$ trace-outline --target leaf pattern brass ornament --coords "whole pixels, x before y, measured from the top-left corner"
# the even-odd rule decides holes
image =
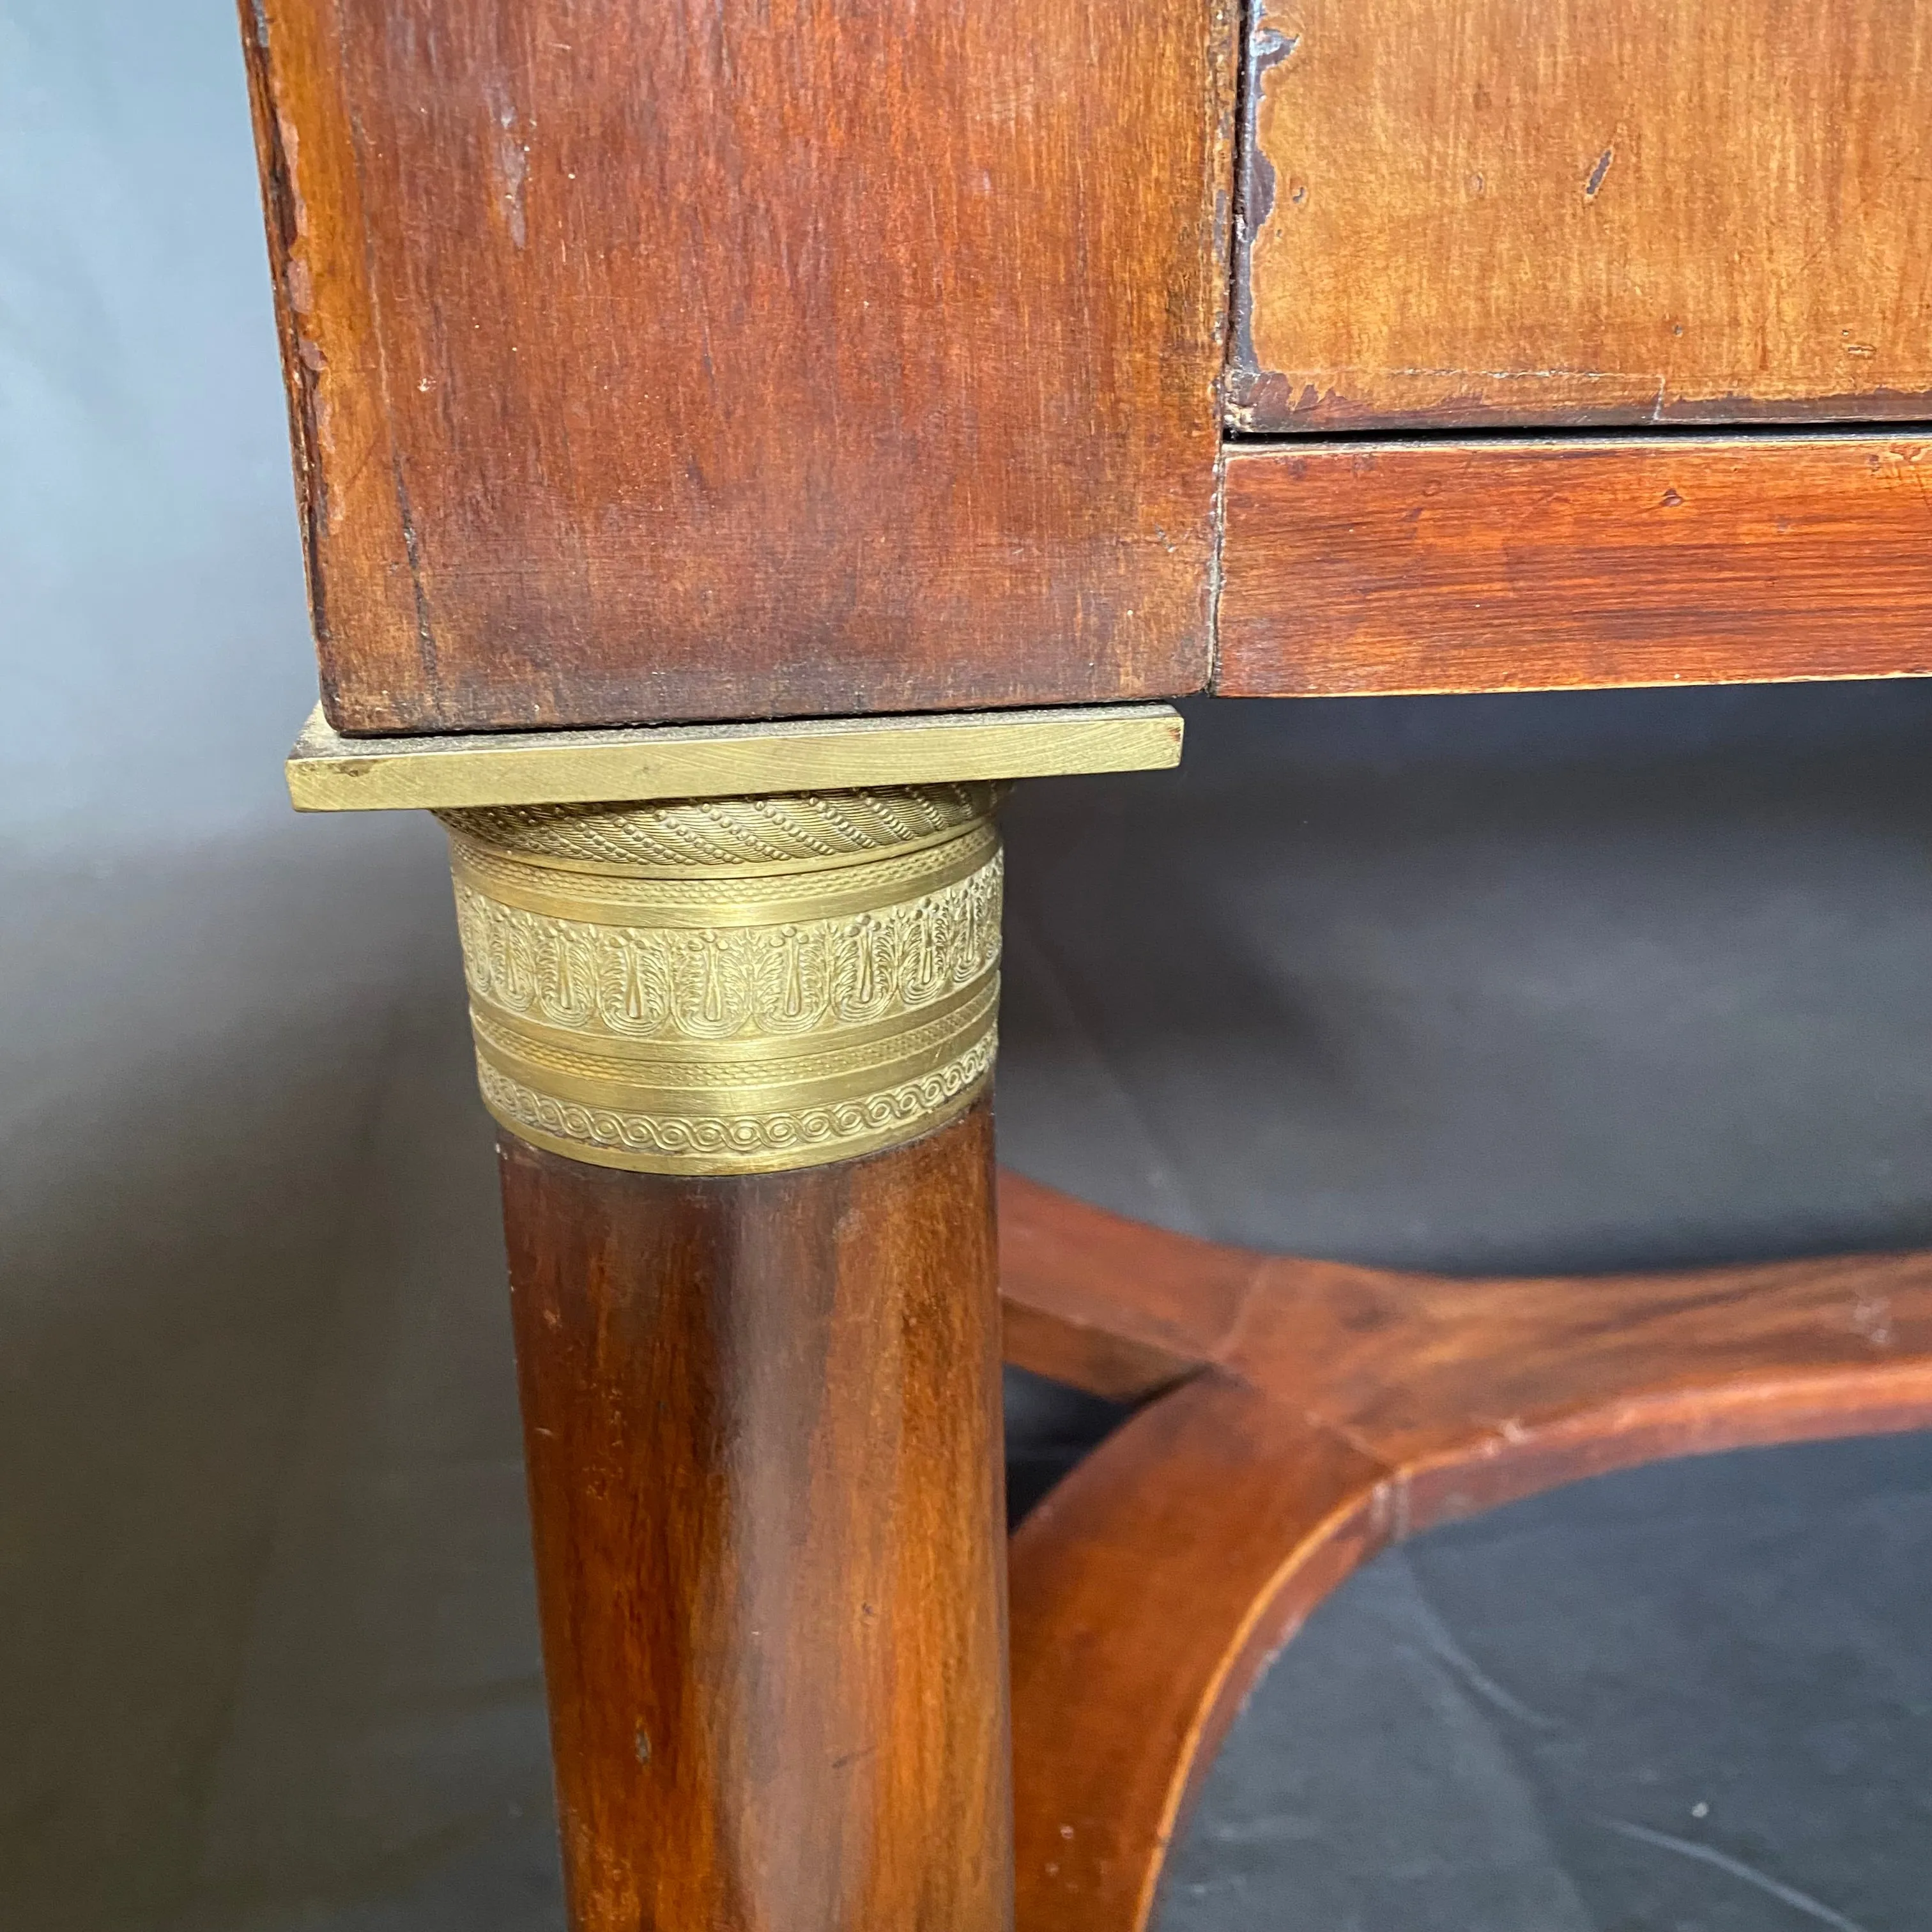
[[[958,785],[768,799],[448,813],[458,912],[484,1100],[506,1129],[550,1150],[599,1164],[678,1173],[760,1172],[854,1156],[914,1138],[968,1106],[989,1077],[995,1045],[1001,874],[993,785]]]
[[[557,1028],[635,1038],[727,1038],[742,1034],[802,1034],[825,1028],[866,1024],[896,1011],[914,1011],[982,976],[998,959],[1000,878],[998,854],[966,879],[909,903],[838,920],[788,922],[779,926],[670,929],[611,925],[531,913],[489,899],[460,875],[455,884],[470,992],[475,1000]]]

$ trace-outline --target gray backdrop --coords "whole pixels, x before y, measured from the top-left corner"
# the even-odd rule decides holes
[[[314,690],[235,17],[224,0],[0,0],[0,1923],[40,1932],[508,1932],[560,1924],[488,1125],[472,1098],[440,835],[415,818],[298,820],[285,808],[278,760]],[[1445,1269],[1619,1266],[1929,1241],[1926,692],[1902,686],[1419,703],[1195,707],[1182,776],[1035,786],[1017,802],[1002,1129],[1006,1157],[1037,1176],[1174,1226],[1316,1253]],[[1908,1438],[1670,1466],[1538,1500],[1380,1563],[1325,1608],[1256,1699],[1178,1859],[1167,1932],[1250,1926],[1382,1932],[1920,1927],[1932,1921],[1932,1682],[1922,1625],[1932,1568],[1932,1454]],[[1016,1489],[1030,1494],[1109,1423],[1106,1409],[1017,1379],[1010,1396]]]

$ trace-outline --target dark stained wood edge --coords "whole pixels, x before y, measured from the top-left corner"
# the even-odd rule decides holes
[[[313,627],[319,637],[326,630],[315,577],[314,496],[310,456],[317,442],[312,394],[293,308],[288,292],[286,265],[298,244],[301,216],[268,70],[267,21],[256,0],[238,0],[243,55],[250,107],[251,124],[270,261],[275,270],[270,280],[279,345],[298,515]],[[329,677],[326,664],[320,667],[325,687]]]
[[[1406,408],[1354,398],[1308,376],[1256,368],[1251,348],[1241,344],[1233,356],[1223,385],[1225,427],[1234,435],[1258,438],[1286,434],[1316,436],[1366,431],[1385,436],[1409,431],[1512,430],[1729,427],[1756,423],[1787,428],[1870,424],[1922,424],[1932,418],[1932,392],[1875,389],[1792,398],[1765,398],[1744,394],[1667,397],[1660,405],[1652,395],[1599,405],[1540,398],[1528,410],[1521,399],[1476,391],[1445,398],[1426,408]]]
[[[1868,433],[1306,443],[1233,450],[1226,456],[1216,694],[1250,697],[1447,692],[1932,674],[1932,437]]]
[[[1669,1456],[1932,1426],[1932,1253],[1855,1257],[1592,1279],[1456,1280],[1256,1256],[1145,1229],[1150,1293],[1133,1286],[1129,1224],[1008,1177],[1002,1184],[1003,1254],[1026,1258],[1012,1287],[1036,1334],[1057,1322],[1067,1335],[1034,1359],[1108,1374],[1106,1282],[1124,1284],[1115,1330],[1138,1350],[1164,1336],[1196,1267],[1208,1318],[1192,1334],[1192,1372],[1110,1436],[1018,1528],[1010,1560],[1020,1932],[1142,1932],[1152,1918],[1165,1861],[1226,1731],[1274,1656],[1322,1598],[1387,1544],[1417,1530],[1573,1480]],[[1098,1266],[1087,1264],[1086,1232],[1108,1244]]]

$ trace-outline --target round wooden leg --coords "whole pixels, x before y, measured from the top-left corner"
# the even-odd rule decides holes
[[[567,1891],[575,1932],[993,1932],[1010,1924],[1010,1809],[1005,1682],[1004,1554],[990,1111],[983,1102],[960,1120],[889,1154],[764,1177],[681,1178],[595,1168],[506,1138],[501,1161]]]

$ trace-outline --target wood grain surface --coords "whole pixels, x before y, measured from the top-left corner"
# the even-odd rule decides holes
[[[1471,691],[1888,676],[1932,672],[1932,441],[1877,432],[1298,444],[1232,455],[1228,462],[1218,691],[1237,697]]]
[[[1118,1402],[1143,1400],[1195,1372],[1224,1345],[1262,1258],[1082,1208],[1054,1191],[1003,1168],[998,1176],[1000,1277],[1006,1361]]]
[[[1185,692],[1204,682],[1235,60],[1232,0],[877,1],[721,0],[616,8],[562,0],[242,0],[326,710],[343,730],[420,732],[1081,702]]]
[[[1230,421],[1242,429],[1925,418],[1932,412],[1932,6],[1922,0],[1259,0],[1249,39],[1247,146]]]
[[[1156,1332],[1168,1350],[1169,1387],[1110,1437],[1022,1522],[1010,1556],[1018,1892],[1021,1932],[1142,1932],[1152,1921],[1163,1864],[1221,1738],[1278,1647],[1350,1570],[1401,1535],[1562,1483],[1658,1458],[1746,1445],[1932,1426],[1932,1254],[1862,1256],[1592,1278],[1455,1280],[1264,1256],[1144,1229],[1037,1186],[1002,1184],[1000,1234],[1010,1330],[1026,1334],[1030,1361],[1108,1394],[1118,1364],[1094,1339],[1112,1326],[1135,1348]],[[1107,1277],[1118,1282],[1119,1315],[1110,1324],[1102,1306]],[[1132,1265],[1137,1237],[1148,1257],[1144,1282]],[[1192,1298],[1201,1318],[1174,1321]]]
[[[1012,1923],[1002,1491],[990,1112],[985,1102],[955,1124],[889,1154],[782,1175],[699,1181],[626,1173],[560,1160],[506,1137],[500,1153],[565,1870],[573,1931],[1004,1932]]]

